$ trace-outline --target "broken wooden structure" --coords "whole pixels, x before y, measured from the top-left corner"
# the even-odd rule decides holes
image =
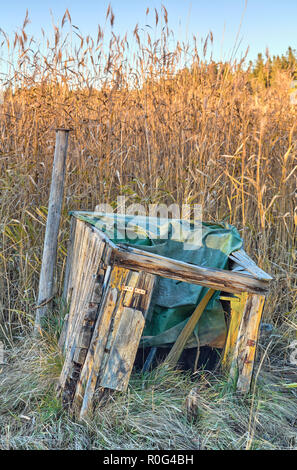
[[[91,409],[95,392],[102,393],[106,390],[126,391],[150,304],[156,276],[161,276],[208,287],[208,296],[215,290],[240,295],[241,303],[237,297],[231,301],[231,318],[222,360],[223,367],[229,371],[230,377],[239,391],[245,393],[249,391],[253,370],[259,327],[266,293],[272,278],[258,267],[242,249],[234,252],[230,255],[231,270],[210,269],[156,255],[133,247],[126,247],[114,244],[104,233],[88,223],[73,216],[72,221],[64,285],[64,296],[69,308],[60,339],[60,345],[64,352],[65,360],[58,386],[63,401],[82,419]],[[177,342],[170,357],[176,363],[177,352],[183,345],[204,307],[201,302],[193,314]]]

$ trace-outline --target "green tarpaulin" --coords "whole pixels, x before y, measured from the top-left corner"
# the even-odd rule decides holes
[[[71,213],[76,217],[89,223],[105,233],[113,242],[131,245],[141,245],[141,249],[170,258],[205,267],[227,269],[227,264],[230,253],[242,248],[242,240],[236,228],[228,224],[192,223],[178,219],[164,219],[155,217],[135,216],[76,211]],[[186,323],[189,317],[206,292],[207,288],[158,276],[141,343],[142,346],[167,346],[174,342]],[[226,327],[225,318],[221,303],[218,299],[221,292],[216,292],[206,308],[186,346],[191,347],[197,346],[197,334],[199,339],[200,346],[208,344],[217,347],[222,347],[226,333]]]

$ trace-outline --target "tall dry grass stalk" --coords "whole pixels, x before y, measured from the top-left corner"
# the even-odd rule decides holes
[[[153,33],[136,27],[131,38],[122,38],[113,33],[114,14],[109,7],[105,29],[98,26],[98,38],[84,37],[71,22],[70,14],[66,10],[61,27],[55,26],[53,38],[44,36],[40,44],[26,34],[27,16],[21,32],[12,37],[2,32],[1,55],[4,74],[1,79],[4,92],[0,110],[1,225],[0,258],[0,318],[1,334],[10,342],[15,330],[24,328],[33,318],[41,256],[54,144],[54,128],[64,126],[73,129],[69,151],[64,208],[58,257],[57,292],[61,292],[68,224],[67,211],[73,209],[93,209],[100,201],[114,204],[117,194],[125,195],[129,202],[151,203],[156,202],[201,203],[205,220],[226,220],[240,228],[247,249],[261,267],[276,275],[276,282],[267,303],[266,314],[277,321],[281,315],[290,316],[290,321],[296,322],[296,185],[296,153],[297,147],[296,108],[290,106],[288,93],[290,74],[279,69],[268,89],[251,77],[250,71],[241,63],[218,63],[206,60],[207,48],[213,39],[211,34],[201,46],[195,38],[188,44],[173,43],[172,34],[168,27],[167,11],[155,12]]]

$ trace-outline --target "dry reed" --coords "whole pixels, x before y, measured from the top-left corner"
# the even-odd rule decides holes
[[[68,211],[75,209],[93,210],[98,203],[105,202],[115,205],[116,195],[125,195],[128,202],[153,203],[202,203],[204,220],[226,220],[240,229],[246,249],[260,266],[276,277],[268,298],[265,316],[279,328],[283,339],[270,349],[273,358],[288,354],[287,344],[296,336],[297,299],[296,292],[296,229],[297,225],[296,192],[297,108],[290,104],[288,91],[291,78],[289,71],[277,69],[269,88],[252,76],[245,62],[216,63],[207,59],[207,48],[213,39],[211,34],[200,47],[195,37],[190,44],[173,43],[166,10],[155,14],[154,29],[141,30],[137,25],[132,36],[121,38],[113,33],[114,14],[109,7],[105,28],[98,27],[98,38],[84,37],[72,23],[67,10],[61,25],[54,27],[54,35],[51,40],[44,35],[40,44],[26,34],[27,16],[21,32],[12,37],[1,31],[2,97],[0,104],[0,195],[0,338],[12,346],[15,335],[20,336],[33,321],[40,265],[56,127],[72,127],[65,192],[65,201],[60,235],[57,272],[57,299],[61,291],[68,232]],[[234,441],[235,448],[242,445]]]

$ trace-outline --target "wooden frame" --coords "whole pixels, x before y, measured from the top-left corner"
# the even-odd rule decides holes
[[[81,419],[91,410],[95,390],[126,390],[149,308],[156,275],[162,276],[208,287],[211,291],[218,290],[242,295],[244,306],[239,312],[233,308],[222,362],[225,369],[230,371],[230,378],[240,392],[249,391],[252,374],[259,327],[266,293],[272,278],[258,267],[242,249],[230,256],[233,270],[228,271],[197,266],[153,254],[137,249],[115,244],[103,233],[91,225],[72,216],[72,221],[64,285],[64,299],[69,306],[59,344],[65,353],[65,360],[59,381],[58,389],[64,403],[69,405]],[[185,332],[184,337],[179,339],[178,347],[174,349],[180,350],[186,337]],[[190,320],[193,325],[201,313],[194,313]],[[189,323],[187,330],[191,330]]]

